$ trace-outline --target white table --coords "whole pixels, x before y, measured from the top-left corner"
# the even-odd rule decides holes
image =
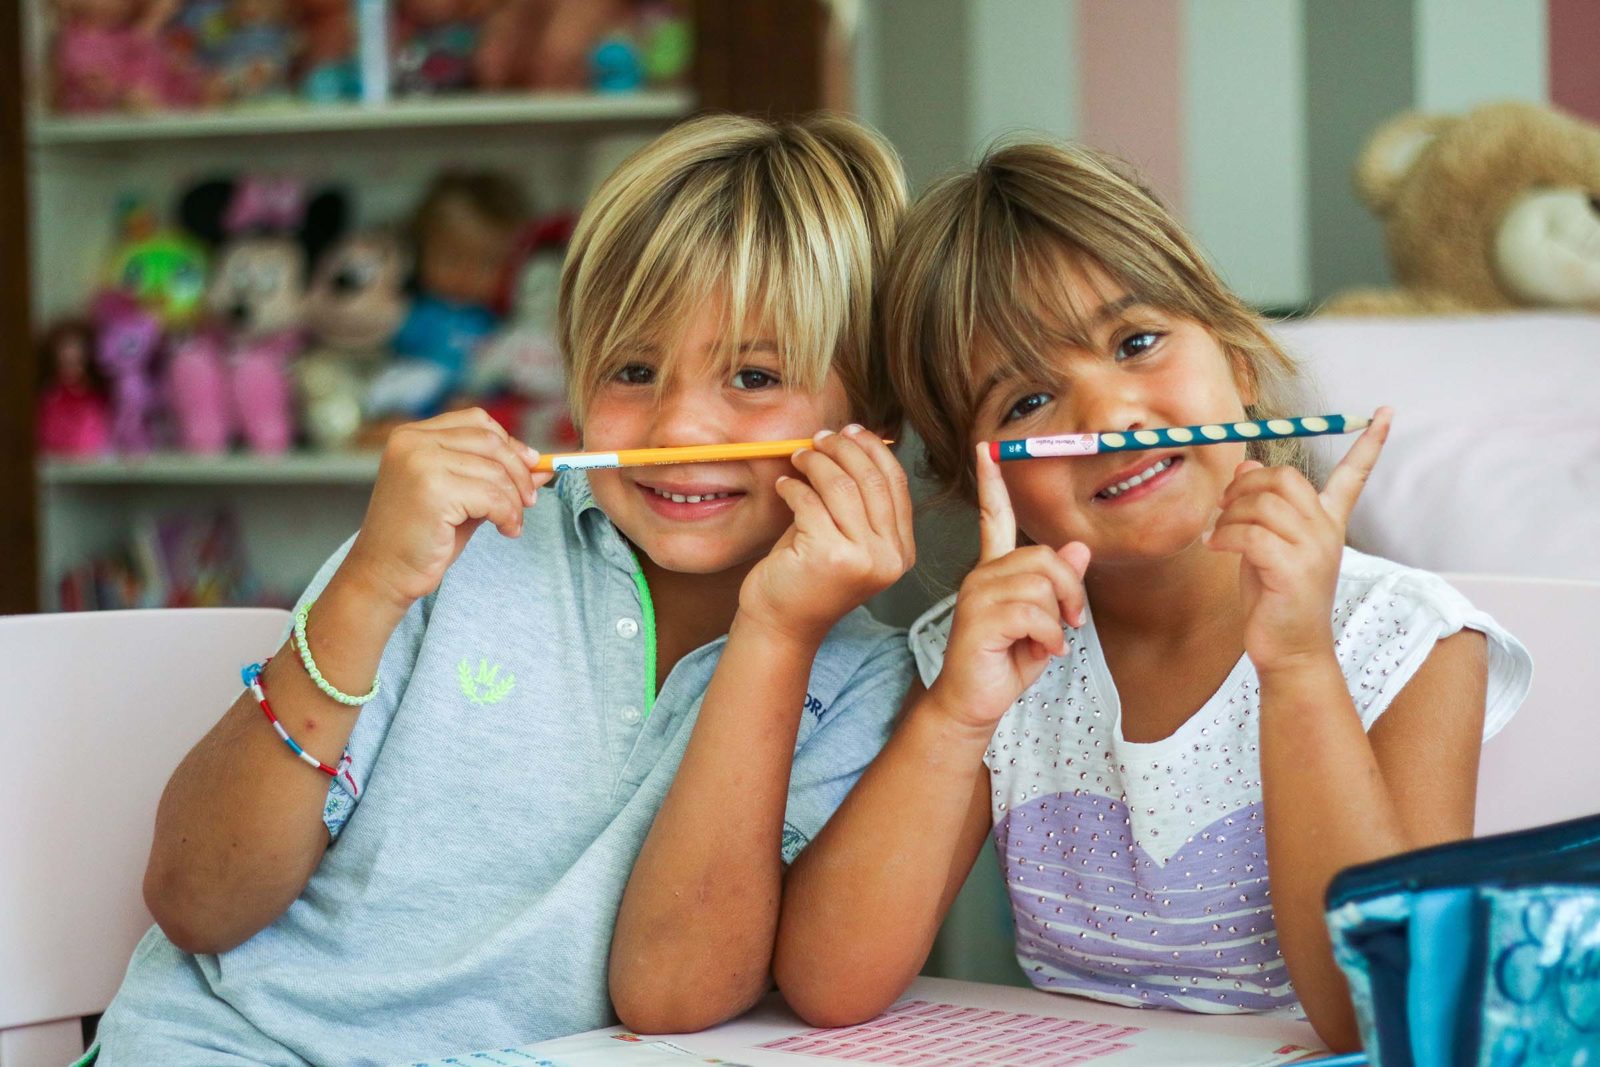
[[[1281,1063],[1323,1048],[1309,1024],[1275,1016],[1243,1015],[1220,1016],[1114,1007],[1090,1000],[1027,989],[923,977],[916,980],[899,1002],[920,1001],[1140,1029],[1141,1034],[1128,1039],[1134,1046],[1120,1052],[1096,1055],[1082,1061],[1095,1067],[1142,1067],[1147,1064],[1183,1064],[1187,1067],[1243,1067],[1248,1064]],[[550,1062],[566,1067],[692,1064],[714,1056],[729,1065],[756,1067],[807,1067],[829,1063],[878,1063],[884,1061],[825,1057],[756,1048],[809,1029],[775,993],[740,1018],[699,1034],[619,1039],[628,1032],[620,1026],[550,1041],[520,1049],[456,1057],[447,1062],[464,1066]],[[963,1063],[959,1058],[945,1059],[933,1049],[907,1052],[903,1063]],[[1040,1055],[1040,1063],[1065,1063],[1071,1058],[1051,1058]]]

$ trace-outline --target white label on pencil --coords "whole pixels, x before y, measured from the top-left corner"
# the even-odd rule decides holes
[[[1029,438],[1026,443],[1028,455],[1038,457],[1089,455],[1096,454],[1099,450],[1095,434],[1070,434]]]
[[[606,468],[619,466],[619,455],[615,453],[593,453],[591,454],[574,454],[552,457],[552,470],[556,472],[590,468]]]

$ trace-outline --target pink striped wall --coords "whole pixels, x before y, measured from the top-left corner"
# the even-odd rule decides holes
[[[1155,192],[1180,216],[1184,208],[1185,170],[1183,147],[1183,5],[1169,0],[1079,0],[1078,9],[1078,54],[1080,86],[1080,135],[1083,140],[1124,157],[1138,167]]]
[[[1552,103],[1594,122],[1600,123],[1600,4],[1593,0],[1548,0],[1548,21],[1550,97]]]

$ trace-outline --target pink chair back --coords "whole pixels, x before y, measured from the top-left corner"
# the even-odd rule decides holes
[[[121,982],[132,948],[152,923],[140,891],[160,792],[177,764],[241,691],[239,667],[272,654],[284,637],[290,616],[280,609],[181,609],[0,617],[0,813],[0,1053],[2,1067],[60,1067],[83,1053],[80,1018],[104,1010]]]
[[[1480,836],[1543,824],[1600,812],[1600,647],[1594,628],[1600,617],[1600,581],[1446,574],[1449,582],[1521,640],[1534,658],[1534,676],[1527,700],[1507,726],[1486,743],[1482,752],[1477,803],[1476,833]]]

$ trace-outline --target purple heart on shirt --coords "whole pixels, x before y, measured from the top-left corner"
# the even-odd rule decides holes
[[[1245,1010],[1264,1010],[1293,1002],[1274,930],[1268,885],[1263,812],[1259,802],[1193,830],[1181,847],[1162,864],[1135,842],[1135,820],[1126,805],[1108,797],[1081,792],[1053,794],[1013,808],[994,830],[1015,918],[1019,961],[1036,985],[1068,992],[1109,994],[1172,1007],[1223,1006]]]

